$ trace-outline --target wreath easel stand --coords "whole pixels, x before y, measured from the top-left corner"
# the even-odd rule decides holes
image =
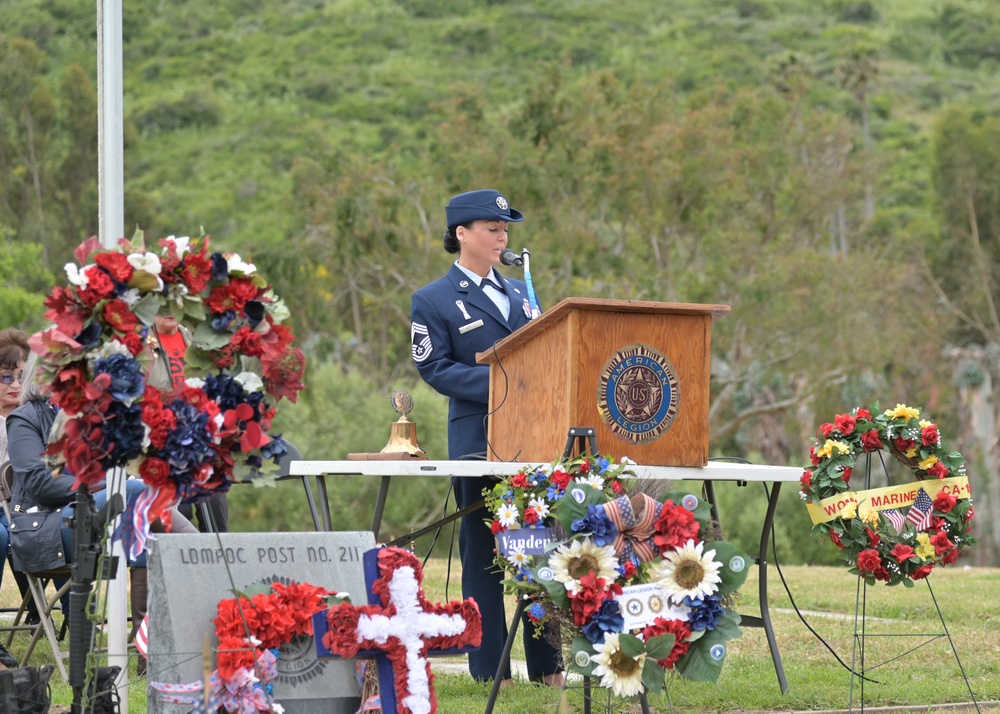
[[[492,714],[495,705],[504,671],[509,661],[512,649],[524,610],[531,601],[526,595],[519,595],[508,631],[497,672],[495,676],[484,714]],[[589,453],[595,457],[599,455],[595,432],[592,427],[570,427],[562,457],[566,461],[574,456],[574,451],[579,456]],[[557,705],[555,714],[560,714],[568,691],[579,690],[583,693],[583,714],[592,714],[592,704],[593,700],[591,676],[584,676],[581,685],[570,685],[568,677],[564,679],[561,699]],[[646,692],[642,691],[638,696],[642,714],[651,714]],[[608,714],[612,711],[611,692],[606,690],[607,700],[603,707]]]
[[[872,633],[868,631],[866,609],[868,584],[863,575],[858,575],[857,582],[848,711],[854,712],[854,690],[856,678],[860,683],[860,711],[865,712],[865,701],[864,697],[866,681],[879,683],[868,676],[872,671],[909,654],[938,639],[946,638],[956,661],[977,713],[981,710],[961,661],[930,583],[930,577],[923,578],[941,624],[942,632],[916,633],[912,634],[892,633]],[[926,638],[919,643],[885,661],[870,665],[866,658],[866,645],[868,639],[891,638]],[[871,488],[871,453],[866,457],[864,486],[866,490]],[[890,486],[892,480],[883,462],[883,468]]]

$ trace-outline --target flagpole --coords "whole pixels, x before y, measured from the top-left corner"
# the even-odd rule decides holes
[[[99,235],[103,247],[112,249],[124,235],[123,96],[122,25],[122,0],[97,0],[98,141]],[[118,556],[118,568],[113,579],[109,582],[108,599],[108,665],[121,667],[118,685],[121,714],[128,714],[128,690],[126,557],[119,542],[111,546],[111,553]],[[114,488],[125,499],[125,474],[118,470],[117,477],[108,478],[108,489]]]

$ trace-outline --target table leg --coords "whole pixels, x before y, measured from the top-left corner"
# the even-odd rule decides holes
[[[319,514],[309,481],[309,477],[306,475],[301,476],[301,481],[306,495],[307,503],[314,525],[316,531],[321,531],[321,523]]]
[[[781,482],[775,482],[770,493],[767,510],[762,529],[758,559],[759,581],[759,595],[762,625],[765,632],[779,684],[782,693],[787,692],[788,686],[770,618],[767,588],[767,554],[773,522],[781,486]]]
[[[316,479],[317,488],[320,498],[321,513],[325,532],[332,532],[333,530],[327,487],[324,475],[316,475]]]
[[[386,501],[391,477],[386,475],[382,475],[380,483],[379,490],[374,510],[371,528],[376,542],[378,542],[381,522]]]

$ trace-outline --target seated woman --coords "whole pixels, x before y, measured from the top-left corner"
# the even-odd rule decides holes
[[[14,474],[10,504],[12,513],[27,512],[37,515],[37,530],[12,531],[12,551],[16,567],[25,572],[37,572],[59,568],[72,561],[73,545],[73,531],[62,522],[72,514],[75,497],[74,476],[65,472],[54,475],[45,460],[44,453],[56,411],[39,389],[34,377],[38,357],[32,352],[24,365],[19,406],[7,417],[8,451]],[[134,561],[129,561],[131,605],[134,631],[145,617],[147,596],[146,555],[143,551]],[[171,532],[197,532],[190,522],[174,510]],[[140,480],[126,480],[126,502],[130,505],[145,487]],[[103,488],[92,494],[96,508],[100,508],[107,500],[107,490]],[[145,670],[145,659],[140,657],[138,669],[140,676]],[[156,522],[151,529],[163,532],[163,527]]]
[[[26,334],[20,330],[9,328],[0,331],[0,468],[8,462],[7,451],[6,418],[19,404],[20,379],[24,363],[29,352]],[[4,511],[0,509],[0,582],[1,584],[9,549],[9,525]],[[0,664],[8,668],[17,668],[18,660],[0,643]],[[23,575],[15,571],[15,576],[23,598],[27,585]]]

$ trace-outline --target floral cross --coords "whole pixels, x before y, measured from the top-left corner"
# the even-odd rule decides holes
[[[474,600],[456,601],[443,605],[429,603],[422,588],[423,571],[419,561],[411,552],[398,548],[381,548],[366,552],[364,559],[370,605],[357,607],[346,601],[313,617],[318,657],[375,658],[377,662],[382,711],[404,714],[435,714],[436,702],[428,655],[462,653],[478,648],[481,641],[481,616]]]

